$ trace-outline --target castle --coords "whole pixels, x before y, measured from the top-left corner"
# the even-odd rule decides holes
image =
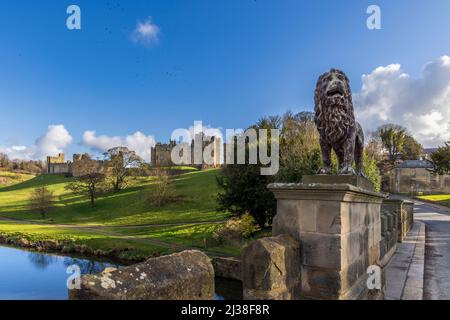
[[[221,139],[216,137],[205,137],[202,133],[197,135],[190,145],[190,159],[181,164],[202,168],[219,168],[222,164],[222,146]],[[60,153],[56,156],[47,156],[47,174],[58,174],[77,177],[81,175],[77,171],[75,163],[87,157],[90,157],[89,154],[74,154],[72,161],[65,159],[64,153]],[[158,143],[153,147],[151,147],[151,165],[154,167],[159,167],[174,166],[171,155],[172,151],[177,145],[176,141],[171,141],[167,144]],[[195,143],[200,143],[201,140],[201,149],[202,156],[199,163],[195,157]],[[203,156],[206,147],[211,147],[211,155],[212,163],[206,163]],[[98,164],[103,164],[105,161],[97,160]]]
[[[209,168],[213,167],[216,168],[221,166],[222,154],[222,146],[221,139],[217,137],[207,137],[202,133],[196,135],[195,139],[193,139],[190,145],[190,159],[181,164],[204,168]],[[154,147],[151,148],[151,165],[155,167],[174,166],[171,155],[172,151],[177,145],[176,141],[171,140],[168,144],[157,143]],[[212,164],[207,164],[202,156],[201,162],[202,163],[196,163],[195,154],[195,143],[199,143],[201,141],[202,146],[201,147],[202,155],[206,147],[212,146],[211,156],[212,160]]]
[[[86,158],[86,157],[90,157],[89,154],[73,154],[73,161],[65,160],[65,153],[59,153],[56,157],[48,156],[47,159],[47,174],[58,174],[77,177],[81,175],[78,171],[74,165],[76,162]],[[103,163],[103,161],[98,161],[99,163]]]

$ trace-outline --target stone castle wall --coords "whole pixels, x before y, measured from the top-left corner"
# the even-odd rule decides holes
[[[211,148],[211,156],[213,160],[212,163],[206,164],[202,156],[202,163],[195,163],[195,157],[194,159],[195,149],[195,145],[193,140],[190,146],[190,160],[181,165],[195,166],[199,166],[203,168],[212,167],[220,167],[222,162],[221,141],[219,138],[212,137],[202,141],[202,153],[205,152],[206,148]],[[151,148],[151,163],[153,167],[157,167],[176,166],[172,161],[171,155],[172,151],[177,145],[175,141],[170,141],[170,143],[168,144],[157,143],[154,147]]]
[[[79,168],[75,164],[85,158],[90,156],[87,154],[73,154],[73,161],[65,161],[65,155],[62,153],[55,157],[47,156],[47,174],[55,174],[68,175],[77,177],[83,174],[77,169]],[[101,165],[102,166],[104,162],[100,160],[96,162],[99,170]]]

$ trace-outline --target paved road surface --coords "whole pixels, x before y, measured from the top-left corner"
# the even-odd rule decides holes
[[[415,219],[423,221],[426,225],[425,269],[424,280],[424,300],[450,300],[450,210],[443,210],[421,202],[416,201],[415,212]]]

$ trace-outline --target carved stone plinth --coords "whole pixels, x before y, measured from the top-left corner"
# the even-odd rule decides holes
[[[308,178],[309,183],[297,184],[272,184],[268,187],[273,191],[277,200],[277,213],[273,222],[273,236],[287,234],[300,241],[301,273],[301,298],[310,299],[364,299],[368,297],[367,278],[367,267],[379,263],[380,255],[381,226],[380,211],[381,205],[384,195],[346,183],[335,183],[344,180],[348,181],[349,176],[317,176],[317,181],[312,176]],[[332,184],[321,183],[324,177],[335,180]],[[355,183],[362,182],[357,179]]]

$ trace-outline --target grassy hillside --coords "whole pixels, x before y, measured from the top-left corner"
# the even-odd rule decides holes
[[[35,175],[19,173],[4,171],[0,169],[0,189],[8,186],[23,182],[33,178],[34,176]]]
[[[218,170],[207,170],[187,173],[174,177],[175,192],[179,200],[161,208],[150,205],[145,199],[145,194],[153,189],[154,177],[136,178],[127,189],[117,193],[107,194],[98,199],[96,208],[91,208],[86,197],[74,195],[63,188],[72,179],[61,176],[44,175],[27,179],[0,189],[0,234],[5,234],[34,241],[48,240],[69,241],[86,245],[94,249],[111,250],[126,250],[141,256],[152,255],[175,251],[181,247],[195,247],[222,254],[238,254],[238,248],[226,247],[205,247],[208,239],[219,225],[217,222],[227,218],[227,214],[216,210],[216,196],[219,190],[216,181]],[[39,214],[28,211],[28,198],[33,189],[44,185],[54,192],[57,202],[55,207],[43,220]]]
[[[145,191],[151,192],[153,178],[140,178],[132,182],[130,187],[120,192],[108,194],[99,198],[95,208],[90,207],[87,197],[74,195],[63,188],[72,179],[61,176],[44,175],[4,188],[0,190],[0,216],[21,219],[52,223],[74,223],[84,225],[131,225],[154,224],[207,221],[217,221],[225,218],[226,214],[217,212],[215,199],[218,191],[216,180],[217,170],[210,170],[188,173],[174,177],[175,188],[179,201],[160,208],[149,205],[145,200]],[[33,189],[45,185],[53,191],[57,201],[56,207],[47,216],[44,221],[38,214],[29,212],[27,205],[29,196]]]

